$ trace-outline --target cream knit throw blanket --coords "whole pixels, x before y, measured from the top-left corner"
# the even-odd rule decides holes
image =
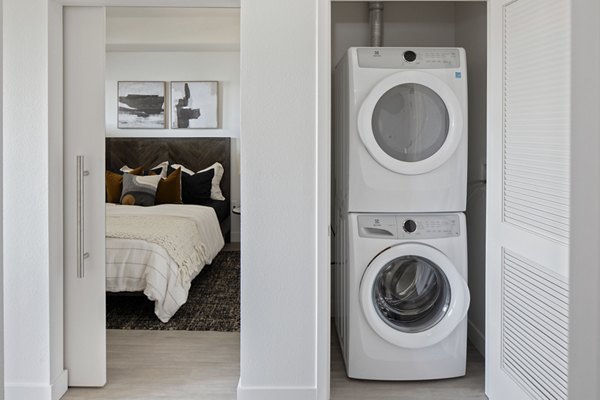
[[[156,244],[164,248],[179,267],[180,275],[184,282],[190,282],[192,271],[197,271],[199,267],[207,263],[207,250],[200,237],[196,223],[192,220],[180,217],[143,215],[144,216],[106,216],[106,237],[128,239],[138,239]]]

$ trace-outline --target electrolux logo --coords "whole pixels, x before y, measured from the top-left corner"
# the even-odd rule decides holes
[[[380,50],[374,50],[373,53],[373,57],[381,57]]]

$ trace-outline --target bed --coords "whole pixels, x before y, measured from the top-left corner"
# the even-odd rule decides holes
[[[106,289],[108,293],[141,292],[155,303],[155,314],[165,324],[186,301],[192,280],[200,273],[204,266],[211,263],[229,237],[230,217],[229,209],[230,155],[230,138],[106,138],[106,170],[118,170],[124,166],[143,166],[148,169],[167,160],[171,164],[180,164],[197,172],[216,162],[223,164],[224,171],[220,186],[225,200],[206,199],[193,204],[164,204],[152,206],[123,205],[106,203]]]

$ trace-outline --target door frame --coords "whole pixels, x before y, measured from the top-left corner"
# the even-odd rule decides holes
[[[318,88],[317,99],[318,106],[316,127],[318,144],[315,182],[318,194],[315,205],[318,209],[317,216],[315,238],[317,250],[315,260],[317,266],[316,311],[317,327],[316,331],[315,378],[317,398],[322,400],[329,399],[330,375],[330,290],[329,249],[330,159],[330,130],[331,42],[330,38],[331,32],[330,1],[319,2],[319,18],[315,25],[318,31],[319,40],[316,46],[319,63],[317,67]],[[48,0],[48,3],[61,6],[90,7],[136,7],[203,8],[241,8],[241,0]],[[48,95],[51,104],[63,104],[63,91],[51,86]],[[49,141],[58,140],[62,143],[62,124],[49,127]],[[49,67],[59,72],[63,71],[62,59],[49,59]],[[51,198],[58,191],[62,192],[62,174],[56,174],[60,183],[49,188]],[[49,29],[62,31],[63,21],[48,19]],[[57,43],[49,43],[49,52],[62,54],[62,46]],[[61,326],[65,323],[63,319],[55,322]],[[55,245],[62,247],[62,238]],[[63,294],[61,290],[61,304]],[[57,86],[63,86],[57,82]]]
[[[600,259],[600,208],[600,161],[598,157],[600,150],[600,139],[597,134],[600,130],[600,79],[598,73],[600,69],[600,5],[597,0],[571,0],[572,47],[571,64],[571,204],[570,277],[569,342],[569,399],[587,399],[600,398],[600,382],[597,378],[600,374],[600,345],[597,339],[600,335],[600,270],[597,266]]]

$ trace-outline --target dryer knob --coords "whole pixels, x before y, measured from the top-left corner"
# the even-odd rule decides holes
[[[407,219],[403,225],[403,228],[405,232],[411,233],[415,231],[417,227],[415,221],[409,219],[408,221]]]
[[[411,62],[415,61],[417,57],[416,53],[412,51],[409,50],[404,52],[404,57],[406,61]]]

